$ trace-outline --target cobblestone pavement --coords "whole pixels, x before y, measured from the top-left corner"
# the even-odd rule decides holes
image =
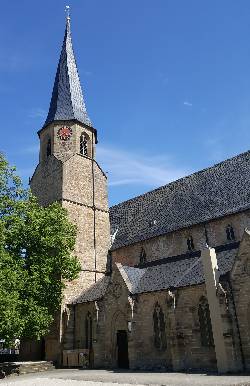
[[[65,369],[61,370],[55,370],[13,377],[0,381],[0,386],[72,386],[109,386],[122,386],[134,385],[141,386],[149,385],[170,386],[250,386],[250,375],[232,375],[224,376],[200,374],[170,373],[145,372],[119,371],[97,370],[86,370]]]

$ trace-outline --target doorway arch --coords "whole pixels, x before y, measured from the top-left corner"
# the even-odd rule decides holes
[[[121,311],[117,311],[113,316],[111,325],[112,331],[112,367],[119,368],[129,368],[129,351],[128,342],[127,319],[127,315]]]

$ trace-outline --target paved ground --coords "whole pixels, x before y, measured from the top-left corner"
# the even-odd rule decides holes
[[[56,370],[8,378],[9,379],[0,381],[0,386],[72,386],[122,386],[134,385],[141,386],[149,385],[180,386],[241,386],[245,385],[250,386],[250,375],[228,376],[223,376],[200,374],[170,373],[141,372],[97,370],[79,370],[65,369],[63,370]]]

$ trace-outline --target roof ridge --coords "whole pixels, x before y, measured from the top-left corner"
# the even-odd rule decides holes
[[[250,153],[250,150],[247,150],[247,151],[226,159],[215,164],[194,172],[186,176],[184,176],[159,187],[139,195],[114,205],[109,208],[111,210],[116,208],[125,203],[127,203],[132,202],[141,197],[144,197],[151,194],[152,193],[163,189],[164,188],[168,187],[177,183],[191,177],[205,172],[211,169],[213,169],[220,166],[221,165],[238,158],[246,155]]]

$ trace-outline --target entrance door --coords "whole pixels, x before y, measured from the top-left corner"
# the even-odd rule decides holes
[[[118,358],[118,367],[120,368],[127,369],[129,368],[128,349],[128,343],[127,332],[124,330],[121,330],[117,331],[117,338]]]

